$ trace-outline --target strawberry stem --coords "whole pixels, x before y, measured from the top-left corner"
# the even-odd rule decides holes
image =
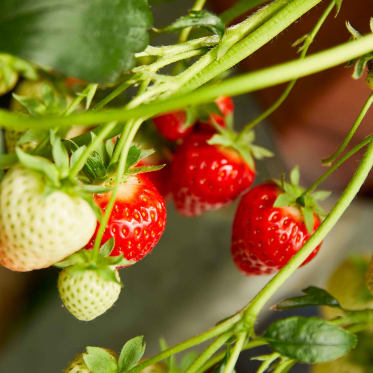
[[[286,99],[292,90],[296,83],[298,79],[293,79],[287,86],[284,91],[274,104],[245,126],[240,135],[240,137],[249,132],[257,125],[270,116],[273,112],[277,110]],[[316,36],[319,31],[336,4],[336,0],[333,0],[324,11],[312,30],[307,36],[302,47],[302,51],[299,60],[304,59],[308,51]]]
[[[371,93],[362,109],[354,123],[343,142],[342,143],[334,153],[329,157],[323,160],[322,163],[325,165],[331,165],[346,148],[347,147],[356,131],[359,127],[361,123],[371,106],[373,102],[373,93]]]

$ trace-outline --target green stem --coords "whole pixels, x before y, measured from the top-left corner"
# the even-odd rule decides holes
[[[360,150],[367,145],[373,140],[373,134],[365,139],[360,143],[354,147],[336,162],[330,168],[303,193],[303,195],[309,194],[316,190],[332,173],[340,167],[343,163],[349,159]]]
[[[227,352],[222,352],[213,357],[200,369],[198,373],[202,373],[207,371],[207,370],[215,365],[219,362],[225,357],[226,353]],[[262,340],[254,340],[245,344],[242,350],[246,350],[265,345],[267,344],[267,342]]]
[[[100,225],[95,241],[92,256],[93,261],[96,261],[103,236],[105,230],[116,200],[116,196],[118,192],[126,167],[126,163],[129,150],[138,129],[142,122],[143,121],[136,121],[133,123],[129,121],[124,128],[121,136],[121,140],[124,144],[123,149],[120,155],[116,178],[114,186],[112,190],[110,200],[108,204],[103,218]]]
[[[301,60],[296,60],[226,80],[226,81],[202,88],[194,92],[179,96],[142,105],[132,109],[111,109],[98,112],[87,112],[74,114],[68,117],[53,116],[36,118],[24,116],[4,110],[0,110],[0,122],[2,127],[20,130],[27,130],[30,126],[36,129],[47,129],[57,127],[70,126],[71,124],[91,126],[95,124],[117,120],[122,121],[145,117],[150,117],[161,113],[183,108],[187,105],[197,105],[211,102],[221,95],[228,95],[232,96],[247,93],[286,82],[324,70],[339,65],[372,51],[373,47],[373,34],[369,34],[356,40],[353,40],[322,52],[317,53]]]
[[[82,100],[86,98],[87,97],[83,94],[84,95],[78,95],[69,106],[66,110],[64,114],[65,116],[69,116],[78,106],[81,102]],[[86,92],[93,88],[95,85],[97,90],[97,84],[89,84],[84,90],[84,92]]]
[[[312,252],[322,241],[335,225],[356,196],[373,166],[373,141],[371,141],[363,158],[360,164],[350,182],[338,201],[323,222],[302,248],[281,270],[276,276],[272,278],[262,290],[258,293],[244,310],[245,317],[247,321],[252,321],[256,319],[258,314],[267,302],[280,287],[308,257]]]
[[[260,21],[254,23],[255,30],[242,40],[229,49],[220,59],[215,59],[218,55],[218,51],[221,45],[213,49],[210,53],[213,60],[209,62],[208,66],[196,73],[195,69],[200,61],[208,58],[209,53],[204,56],[187,70],[178,77],[178,83],[182,86],[181,91],[183,93],[192,91],[229,69],[256,51],[275,37],[281,32],[315,6],[323,0],[294,0],[290,2],[285,0],[276,0],[268,6],[263,8],[248,19],[255,19],[259,18]],[[260,27],[257,25],[263,23]],[[275,17],[272,16],[275,12]],[[284,6],[287,2],[289,4]]]
[[[231,317],[223,322],[220,323],[205,332],[187,340],[179,344],[169,348],[153,357],[147,359],[143,361],[128,371],[127,373],[135,373],[139,372],[148,366],[168,358],[169,357],[178,353],[185,350],[200,344],[206,341],[216,337],[230,330],[241,318],[241,314],[236,314]]]
[[[266,2],[268,0],[240,0],[235,2],[235,4],[228,9],[222,13],[220,15],[221,20],[226,24],[230,23],[238,17],[258,6]]]
[[[296,79],[290,82],[284,91],[278,99],[273,105],[244,127],[240,135],[240,137],[249,132],[257,125],[264,120],[270,116],[273,112],[279,108],[286,99],[292,90],[295,85],[297,81]],[[304,42],[300,58],[301,59],[305,58],[308,51],[317,34],[320,29],[335,5],[335,0],[333,0],[325,10],[312,30],[307,36]]]
[[[289,372],[291,368],[295,365],[296,362],[294,360],[286,359],[278,364],[276,368],[274,369],[273,373],[285,373]]]
[[[257,12],[240,24],[237,29],[228,29],[221,42],[213,49],[202,57],[190,67],[177,76],[175,83],[179,88],[182,87],[182,89],[178,91],[183,93],[191,91],[199,87],[216,76],[232,67],[235,63],[239,62],[256,50],[262,46],[260,38],[258,40],[254,39],[244,43],[251,36],[249,36],[228,51],[229,48],[248,33],[257,28],[269,19],[287,4],[291,0],[275,0],[273,3]],[[233,59],[230,53],[234,48],[236,55]],[[226,62],[232,60],[233,64],[229,66]],[[219,72],[215,74],[215,70],[218,71],[215,66],[219,66]],[[272,38],[278,34],[271,35]],[[208,77],[203,74],[209,74]]]
[[[122,83],[103,99],[99,102],[93,107],[93,111],[96,111],[101,109],[131,86],[137,80],[136,76],[129,79],[127,80]]]
[[[328,165],[332,164],[337,158],[346,148],[347,147],[356,131],[359,127],[363,119],[370,108],[373,102],[373,93],[371,93],[353,125],[346,137],[342,143],[336,151],[329,157],[323,160],[323,164]]]
[[[227,341],[232,335],[232,331],[225,333],[220,336],[209,345],[202,353],[192,364],[187,370],[185,373],[194,373],[198,371],[208,360],[211,356],[217,352]]]
[[[237,341],[233,348],[226,364],[224,368],[223,373],[232,373],[233,371],[239,356],[245,343],[247,335],[247,334],[246,330],[245,332],[241,332],[238,336]]]
[[[103,126],[98,134],[91,142],[86,148],[78,160],[73,166],[70,170],[70,177],[75,177],[80,171],[84,166],[86,162],[91,154],[96,148],[96,147],[104,141],[106,137],[114,128],[117,124],[117,123],[118,122],[114,121]]]
[[[182,30],[179,37],[179,43],[186,42],[192,29],[192,27],[190,27]],[[194,5],[192,9],[190,10],[194,11],[197,11],[202,10],[206,2],[206,0],[196,0]]]

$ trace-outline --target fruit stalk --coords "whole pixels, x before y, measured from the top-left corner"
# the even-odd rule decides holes
[[[303,247],[283,268],[276,276],[272,278],[262,290],[258,293],[244,310],[245,318],[248,322],[256,319],[259,313],[266,303],[281,286],[304,261],[321,242],[331,230],[338,221],[348,207],[359,191],[373,166],[373,141],[371,140],[362,160],[350,182],[338,201],[317,230],[306,243]]]

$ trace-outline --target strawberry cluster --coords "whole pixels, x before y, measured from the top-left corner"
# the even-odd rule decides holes
[[[168,113],[153,118],[153,123],[165,140],[172,141],[172,155],[168,156],[162,178],[155,181],[166,197],[171,195],[177,211],[184,216],[197,216],[205,212],[218,209],[236,200],[243,195],[237,209],[233,225],[232,242],[231,250],[233,259],[238,268],[246,274],[253,275],[271,274],[281,269],[303,246],[320,224],[321,211],[315,200],[325,198],[327,194],[318,192],[313,196],[308,195],[299,185],[299,172],[296,168],[292,173],[290,183],[270,181],[250,190],[256,175],[256,169],[254,159],[272,155],[268,151],[253,144],[254,136],[252,132],[244,136],[233,133],[232,124],[234,105],[231,98],[223,96],[215,101],[216,111],[210,111],[212,106],[204,109],[209,113],[186,110]],[[318,253],[319,247],[308,257],[304,264],[310,261]],[[155,173],[149,177],[155,177]]]

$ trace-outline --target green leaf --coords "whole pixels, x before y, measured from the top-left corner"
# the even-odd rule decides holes
[[[302,207],[301,209],[303,214],[305,223],[308,233],[312,234],[313,233],[314,221],[314,213],[312,209],[308,207]]]
[[[145,351],[145,342],[143,345],[143,336],[138,336],[130,340],[125,343],[121,351],[118,362],[119,362],[119,373],[122,373],[130,369],[137,364],[142,357]]]
[[[129,70],[134,64],[134,53],[142,51],[148,45],[148,30],[152,25],[152,16],[147,0],[32,0],[1,0],[0,5],[0,34],[8,36],[0,38],[0,50],[52,68],[56,71],[61,72],[68,76],[79,78],[89,82],[106,83],[114,82],[122,71]]]
[[[165,167],[167,165],[165,164],[161,164],[163,165],[150,166],[146,166],[133,168],[127,171],[126,174],[131,175],[145,173],[157,171]]]
[[[318,318],[291,317],[286,319],[278,321],[269,326],[264,335],[264,337],[274,350],[285,356],[292,358],[300,362],[309,363],[320,363],[334,360],[344,355],[356,346],[357,340],[356,336],[349,332],[340,328],[337,326]]]
[[[44,104],[39,100],[35,98],[21,96],[14,93],[12,95],[15,100],[17,101],[26,108],[30,115],[34,116],[43,115],[46,111],[46,105]]]
[[[311,286],[303,290],[304,295],[290,298],[282,301],[273,308],[276,310],[283,310],[299,308],[303,307],[324,305],[326,306],[339,308],[341,307],[339,303],[333,296],[323,289]]]
[[[291,195],[286,193],[283,193],[279,195],[273,205],[273,207],[285,207],[290,206],[295,203],[294,196]]]
[[[96,347],[87,347],[87,353],[84,353],[83,356],[84,361],[90,372],[91,373],[118,373],[118,368],[117,363],[115,357],[110,354],[109,352],[102,348]]]
[[[92,102],[97,90],[98,86],[97,84],[89,84],[82,93],[86,98],[86,102],[85,109],[88,110],[91,105]]]
[[[21,164],[30,169],[35,171],[40,172],[48,178],[52,182],[55,187],[60,185],[59,177],[59,173],[55,165],[51,162],[43,157],[31,155],[25,152],[17,146],[16,153],[18,158]]]
[[[299,166],[295,166],[290,173],[290,180],[291,184],[298,186],[300,181],[300,175]]]
[[[102,245],[100,249],[100,253],[105,256],[109,256],[111,253],[115,245],[115,239],[112,237]]]
[[[86,149],[86,145],[83,145],[73,152],[70,159],[70,162],[71,168],[80,158],[82,154]]]
[[[225,25],[218,16],[212,13],[205,10],[198,11],[191,11],[188,15],[181,17],[174,22],[160,31],[170,32],[177,31],[181,29],[198,26],[201,27],[206,28],[214,34],[218,35],[221,39],[225,31]]]
[[[69,168],[69,157],[68,153],[61,140],[60,137],[56,136],[54,132],[52,131],[51,130],[50,141],[51,139],[52,153],[53,159],[57,167],[60,171],[63,176],[67,176]]]
[[[134,145],[132,145],[129,150],[127,157],[126,164],[126,170],[127,170],[138,163],[139,160],[141,155],[141,150],[138,146]]]

